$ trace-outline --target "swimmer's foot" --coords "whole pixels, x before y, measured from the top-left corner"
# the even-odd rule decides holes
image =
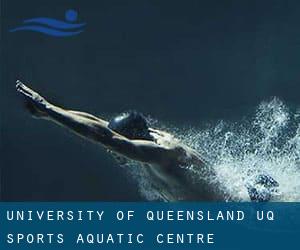
[[[47,102],[44,98],[34,91],[21,82],[22,81],[17,80],[16,83],[16,89],[25,99],[25,105],[28,110],[35,118],[39,118],[47,116],[46,112],[44,112],[48,103]]]

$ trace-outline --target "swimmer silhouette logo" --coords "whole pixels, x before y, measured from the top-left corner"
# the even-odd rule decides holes
[[[84,31],[84,27],[87,23],[75,23],[78,18],[78,13],[74,10],[70,9],[65,12],[65,20],[60,20],[52,18],[44,17],[40,17],[29,19],[24,20],[22,25],[8,31],[12,32],[25,31],[38,32],[49,36],[58,37],[68,37],[78,35]]]

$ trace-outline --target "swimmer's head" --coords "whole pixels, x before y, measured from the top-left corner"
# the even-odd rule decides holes
[[[148,122],[144,115],[135,111],[128,111],[130,112],[125,112],[118,115],[112,119],[110,121],[108,125],[109,128],[114,131],[130,139],[132,139],[153,140],[152,136],[150,135]]]

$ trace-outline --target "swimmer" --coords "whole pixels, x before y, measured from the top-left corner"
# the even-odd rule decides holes
[[[51,104],[47,100],[18,80],[16,86],[17,91],[25,98],[28,110],[37,118],[50,120],[63,126],[83,137],[90,140],[103,145],[105,148],[123,158],[140,162],[147,170],[151,177],[151,181],[156,189],[160,191],[161,199],[167,201],[190,200],[222,201],[231,199],[219,187],[214,169],[201,156],[198,152],[184,144],[167,132],[149,127],[147,119],[141,114],[137,112],[126,112],[108,121],[87,113],[65,109]],[[201,178],[196,180],[189,170],[191,166],[209,178]]]

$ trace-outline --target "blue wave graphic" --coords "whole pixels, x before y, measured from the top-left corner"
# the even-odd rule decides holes
[[[10,32],[13,32],[25,30],[38,32],[53,36],[59,37],[63,37],[76,35],[82,32],[83,32],[83,30],[66,32],[67,31],[62,31],[56,30],[41,26],[37,26],[31,25],[33,26],[26,26],[18,27],[14,29],[10,30]]]
[[[85,24],[86,23],[73,24],[58,20],[50,18],[46,18],[40,17],[41,18],[36,18],[25,20],[24,19],[23,23],[35,23],[40,24],[47,25],[52,28],[63,29],[71,29],[83,27]]]
[[[60,37],[73,36],[78,34],[84,31],[83,29],[79,29],[86,25],[85,23],[74,23],[77,19],[77,12],[73,10],[67,10],[65,13],[65,17],[66,21],[63,21],[51,18],[41,17],[24,20],[23,23],[24,25],[17,27],[13,29],[9,30],[10,32],[23,31],[32,31],[41,33],[46,34],[51,36]]]

